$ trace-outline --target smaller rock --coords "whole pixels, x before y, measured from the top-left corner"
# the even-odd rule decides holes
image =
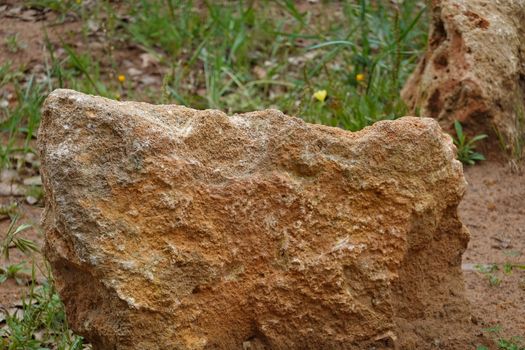
[[[23,184],[27,186],[42,186],[42,181],[40,176],[35,176],[27,178],[26,177],[23,181]]]
[[[152,65],[158,64],[159,60],[155,57],[152,55],[148,53],[144,53],[140,55],[142,62],[141,64],[142,68],[146,68]]]
[[[140,80],[141,83],[145,85],[155,85],[156,83],[160,83],[160,78],[150,75],[144,75]]]
[[[12,184],[0,183],[0,196],[21,196],[25,195],[25,190],[23,187],[16,184]]]
[[[36,205],[34,204],[38,203],[38,199],[32,196],[27,196],[26,198],[26,202],[31,205]]]
[[[2,170],[0,174],[0,182],[5,184],[9,184],[15,182],[17,182],[19,179],[19,175],[17,171],[13,169],[4,169],[6,170]]]
[[[458,120],[463,124],[465,132],[470,135],[481,134],[489,135],[487,142],[492,143],[499,150],[498,139],[507,144],[512,144],[525,137],[525,131],[523,123],[520,119],[525,109],[523,95],[525,91],[524,79],[525,69],[523,54],[525,47],[524,35],[525,31],[525,1],[447,0],[432,0],[429,7],[430,23],[429,43],[427,51],[407,82],[401,94],[411,112],[436,119],[446,131],[454,133],[454,121]]]
[[[135,77],[139,76],[143,74],[143,71],[140,70],[133,67],[132,67],[127,70],[128,75],[132,76],[130,77]]]

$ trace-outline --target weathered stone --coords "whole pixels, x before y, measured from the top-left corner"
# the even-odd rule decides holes
[[[431,5],[431,21],[428,50],[402,91],[402,96],[413,113],[420,110],[420,115],[437,119],[443,128],[452,132],[454,119],[464,124],[465,131],[471,134],[484,133],[490,135],[489,142],[497,145],[499,135],[509,143],[525,137],[524,105],[525,99],[525,0],[432,0]]]
[[[432,119],[406,117],[395,121],[383,121],[356,133],[307,123],[272,110],[229,116],[214,110],[199,111],[179,106],[156,106],[143,103],[113,101],[68,90],[57,90],[46,99],[39,136],[46,207],[43,222],[46,233],[46,252],[72,328],[100,349],[346,349],[389,348],[395,344],[409,350],[440,341],[445,344],[468,318],[460,269],[461,256],[468,242],[468,233],[457,217],[457,207],[466,185],[450,139]]]

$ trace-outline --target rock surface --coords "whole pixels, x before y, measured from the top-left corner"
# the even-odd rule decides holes
[[[525,0],[431,0],[431,21],[428,50],[402,91],[402,96],[414,114],[418,111],[420,116],[436,118],[443,128],[452,132],[453,120],[458,120],[464,124],[465,131],[471,134],[485,133],[491,136],[488,140],[494,144],[498,143],[498,133],[510,148],[520,137],[525,139]]]
[[[65,304],[71,327],[100,349],[376,349],[397,347],[411,349],[441,342],[441,348],[460,349],[467,344],[453,342],[460,325],[468,324],[468,308],[464,300],[460,264],[469,236],[457,215],[457,207],[465,189],[463,173],[451,142],[433,119],[407,117],[394,121],[385,121],[355,133],[307,123],[272,110],[229,116],[214,110],[199,111],[179,106],[156,106],[143,103],[113,101],[68,90],[55,90],[45,102],[39,136],[46,207],[43,220],[46,233],[46,254],[51,263],[58,290]]]

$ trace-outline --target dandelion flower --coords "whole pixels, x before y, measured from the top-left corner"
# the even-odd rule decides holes
[[[324,102],[327,96],[327,91],[325,90],[317,90],[313,95],[314,98],[321,102]]]
[[[361,73],[359,74],[357,74],[356,77],[356,81],[361,82],[365,80],[365,75]]]
[[[126,79],[125,75],[122,74],[118,76],[118,80],[120,83],[124,83]]]

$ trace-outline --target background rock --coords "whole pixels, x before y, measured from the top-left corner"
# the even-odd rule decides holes
[[[460,264],[469,236],[457,216],[457,206],[466,187],[460,162],[456,161],[452,142],[432,119],[408,118],[382,122],[356,133],[307,123],[272,110],[229,116],[214,110],[199,111],[179,106],[158,106],[132,102],[119,102],[58,89],[46,99],[39,136],[46,207],[43,222],[46,232],[46,251],[72,327],[100,349],[342,349],[391,348],[396,344],[405,350],[440,343],[442,348],[465,349],[465,339],[455,343],[453,338],[469,325],[468,309],[464,300]]]
[[[516,147],[515,143],[525,138],[525,60],[525,0],[432,0],[431,5],[431,23],[428,50],[402,91],[402,96],[413,113],[437,119],[447,131],[453,132],[453,121],[458,120],[464,124],[465,131],[472,135],[480,133],[488,134],[493,145],[497,145],[500,136],[508,148]]]

